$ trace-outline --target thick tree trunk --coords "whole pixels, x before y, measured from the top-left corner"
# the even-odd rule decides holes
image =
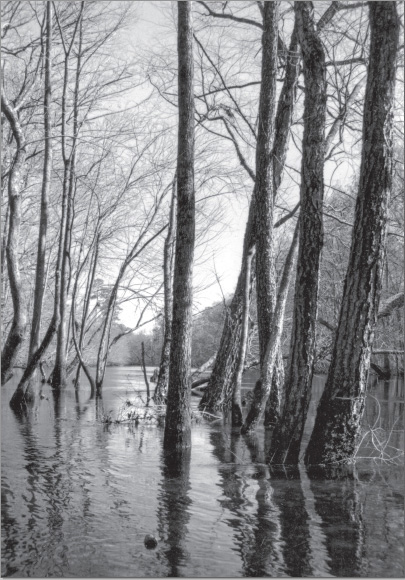
[[[399,25],[395,2],[369,2],[371,38],[363,124],[363,147],[358,194],[350,255],[345,281],[339,320],[327,382],[318,407],[314,429],[306,452],[305,461],[309,464],[348,462],[353,459],[363,413],[370,359],[381,291],[384,260],[389,197],[391,189],[392,157],[392,130],[397,49],[398,45]]]
[[[177,171],[177,192],[178,196],[175,265],[174,266],[173,295],[172,343],[170,353],[170,367],[164,442],[164,449],[184,448],[191,445],[191,413],[190,409],[191,393],[191,342],[192,320],[192,281],[195,235],[194,151],[194,106],[193,83],[193,36],[191,10],[192,2],[177,2],[178,12],[178,84],[179,118]]]
[[[161,404],[166,401],[169,378],[170,348],[171,348],[173,299],[173,274],[174,252],[176,217],[176,198],[177,200],[176,192],[177,174],[173,182],[168,232],[165,240],[164,249],[164,262],[163,266],[164,274],[164,336],[158,377],[153,399],[156,404]]]
[[[301,203],[299,249],[294,304],[293,322],[289,363],[289,372],[285,387],[285,400],[281,417],[274,430],[269,457],[270,463],[298,463],[301,440],[310,399],[315,345],[315,327],[317,311],[320,260],[323,241],[323,229],[322,210],[324,187],[323,173],[325,145],[326,84],[325,59],[323,47],[318,35],[313,19],[312,3],[300,1],[295,3],[295,11],[298,24],[299,39],[302,51],[305,89],[303,149],[300,196]]]
[[[232,388],[235,380],[241,333],[241,327],[243,312],[243,300],[246,276],[246,267],[248,254],[256,242],[255,217],[255,210],[256,204],[254,194],[250,205],[248,219],[245,232],[242,264],[235,292],[227,314],[216,359],[208,386],[200,403],[200,409],[212,412],[218,409],[223,409],[230,405],[232,395]],[[273,155],[273,191],[276,196],[281,181],[286,157],[293,111],[296,98],[296,90],[299,73],[299,64],[300,58],[297,49],[297,34],[295,25],[292,35],[287,58],[285,78],[277,107]],[[253,262],[250,277],[250,293],[252,292],[255,276],[255,266]],[[279,393],[281,385],[273,384],[273,388]],[[277,376],[282,377],[281,369]]]
[[[44,162],[42,183],[41,204],[36,271],[33,309],[30,340],[29,355],[30,359],[39,346],[39,340],[46,272],[46,244],[48,224],[48,216],[49,212],[48,208],[52,166],[52,135],[51,112],[52,89],[51,78],[52,54],[52,2],[48,2],[46,10],[46,38],[45,61],[45,82],[44,105],[44,136],[45,140],[44,149]]]
[[[10,330],[3,348],[1,358],[1,384],[5,384],[11,377],[18,353],[25,336],[27,321],[26,307],[19,268],[19,247],[21,212],[21,193],[22,169],[25,163],[26,155],[26,144],[22,129],[16,112],[10,104],[1,89],[1,108],[10,125],[16,144],[16,151],[12,163],[8,179],[9,219],[9,226],[7,246],[6,251],[9,283],[13,304],[13,318]]]
[[[266,346],[262,356],[262,360],[260,370],[260,378],[256,384],[253,392],[254,396],[251,407],[242,428],[242,433],[245,434],[255,429],[259,422],[265,410],[272,383],[272,374],[274,371],[276,359],[280,351],[280,341],[283,328],[285,308],[289,286],[293,270],[295,255],[298,241],[299,223],[297,223],[292,242],[286,259],[282,276],[280,282],[276,302],[276,306],[271,319],[271,331],[268,337]]]

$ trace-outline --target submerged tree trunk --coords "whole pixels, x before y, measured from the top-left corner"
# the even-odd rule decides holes
[[[250,205],[244,240],[242,265],[234,295],[226,316],[220,344],[209,383],[200,404],[200,409],[212,412],[226,407],[230,404],[232,396],[232,388],[235,380],[241,334],[241,328],[243,312],[243,300],[246,276],[246,269],[248,254],[256,242],[256,232],[255,228],[256,210],[255,196],[253,195]],[[273,194],[276,196],[282,177],[286,157],[293,111],[296,98],[296,91],[299,73],[299,58],[296,26],[294,26],[287,57],[285,78],[277,106],[277,112],[275,120],[275,132],[272,164],[273,162]],[[250,294],[255,280],[255,265],[252,264],[250,276]],[[276,384],[272,386],[279,392],[281,386]],[[282,376],[281,370],[278,376]]]
[[[170,366],[164,441],[165,450],[191,446],[191,412],[190,408],[191,396],[191,342],[192,320],[192,281],[195,235],[194,151],[194,106],[193,83],[193,35],[191,10],[192,2],[177,2],[178,12],[178,91],[179,115],[177,173],[177,192],[178,196],[175,263],[174,267],[173,296],[172,343],[170,353]]]
[[[164,249],[164,262],[163,266],[164,274],[164,336],[158,377],[154,395],[154,403],[159,404],[164,403],[166,399],[169,379],[169,372],[170,354],[172,331],[173,292],[173,274],[174,252],[176,217],[176,192],[177,174],[173,182],[168,232],[165,240]]]
[[[13,370],[20,348],[25,336],[27,321],[26,307],[20,273],[19,262],[19,247],[21,212],[21,184],[22,178],[21,174],[26,158],[26,144],[22,129],[18,119],[17,113],[9,103],[2,89],[1,94],[1,108],[10,125],[16,145],[16,151],[12,163],[8,179],[9,219],[9,227],[6,251],[9,282],[13,305],[13,317],[11,327],[3,348],[1,358],[1,383],[4,384],[11,378]]]
[[[36,271],[33,309],[30,342],[29,353],[29,359],[38,348],[39,344],[40,329],[42,314],[43,298],[45,289],[46,267],[46,244],[49,212],[48,208],[52,166],[52,135],[51,112],[52,89],[51,78],[52,54],[52,2],[48,2],[46,9],[46,40],[45,63],[45,82],[44,105],[44,162],[42,184],[41,204]]]
[[[395,2],[369,2],[371,38],[363,124],[363,148],[358,195],[356,206],[351,248],[331,363],[324,392],[319,403],[314,429],[306,452],[305,461],[309,464],[347,462],[353,459],[363,413],[370,360],[382,284],[389,199],[392,182],[392,135],[396,61],[399,31],[399,22]]]
[[[324,187],[323,173],[325,145],[326,83],[325,54],[313,20],[312,2],[295,2],[295,11],[298,24],[299,39],[302,52],[305,89],[303,151],[300,194],[301,204],[299,246],[288,376],[285,386],[285,399],[281,416],[275,428],[272,439],[269,457],[270,462],[281,463],[298,463],[301,440],[311,394],[311,389],[315,343],[315,331],[318,297],[320,259],[323,242],[323,229],[322,210]]]

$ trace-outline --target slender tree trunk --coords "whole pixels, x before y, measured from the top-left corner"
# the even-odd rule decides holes
[[[389,198],[392,185],[392,137],[396,60],[399,31],[399,22],[395,2],[369,2],[371,38],[363,124],[363,147],[358,196],[356,206],[351,248],[331,363],[324,392],[319,403],[314,429],[306,453],[305,460],[308,464],[348,462],[353,459],[363,414],[371,352],[378,313],[383,273]]]
[[[78,344],[78,348],[82,354],[82,352],[86,328],[87,319],[91,296],[93,286],[97,267],[98,259],[99,246],[100,234],[98,234],[95,243],[92,259],[90,265],[85,294],[81,322],[80,332]],[[79,361],[75,379],[75,388],[78,389],[80,382],[80,374],[82,365]],[[90,382],[92,390],[92,394],[94,394],[95,385],[94,382]],[[75,297],[76,291],[73,292],[72,304]]]
[[[256,283],[260,368],[260,383],[255,386],[254,400],[249,413],[249,424],[245,423],[244,430],[254,427],[258,422],[254,419],[261,414],[262,405],[270,390],[272,380],[273,366],[267,367],[265,356],[267,346],[272,329],[277,291],[273,225],[274,217],[274,177],[273,146],[275,123],[275,115],[279,6],[279,2],[267,2],[264,7],[262,46],[262,66],[257,147],[256,148],[256,179],[254,195],[256,208],[256,233],[255,237],[256,245]],[[257,393],[259,387],[262,394]]]
[[[275,363],[280,350],[280,340],[283,329],[285,308],[289,286],[293,270],[296,250],[298,241],[299,222],[296,227],[289,251],[287,255],[277,295],[276,306],[271,319],[272,326],[262,358],[260,370],[260,378],[256,384],[253,392],[254,396],[251,407],[247,416],[241,432],[245,434],[255,429],[259,422],[265,410],[272,383],[272,374],[275,368]]]
[[[2,89],[1,94],[1,108],[10,125],[16,145],[16,150],[8,178],[9,222],[8,238],[6,251],[9,283],[13,304],[13,317],[11,327],[2,351],[1,360],[1,383],[4,384],[11,378],[20,347],[25,337],[27,318],[26,307],[19,266],[19,247],[21,212],[21,185],[22,177],[21,173],[25,163],[26,155],[26,144],[22,129],[16,112],[9,103]]]
[[[8,234],[9,218],[10,207],[8,203],[7,205],[6,212],[4,217],[3,224],[3,231],[1,249],[1,264],[2,286],[2,292],[5,293],[5,286],[4,279],[6,260],[6,251]]]
[[[164,443],[165,450],[185,448],[191,446],[191,413],[190,409],[191,389],[191,343],[192,321],[192,279],[194,255],[195,231],[194,153],[194,106],[193,83],[193,35],[191,9],[192,2],[177,2],[178,12],[178,83],[179,117],[177,170],[177,190],[178,198],[177,213],[176,246],[173,287],[172,343],[170,353],[170,365]]]
[[[251,266],[255,252],[254,246],[249,253],[246,267],[245,286],[243,310],[243,316],[241,330],[240,351],[232,397],[232,427],[239,427],[243,424],[242,413],[241,392],[242,378],[248,342],[249,332],[250,291],[250,278]]]
[[[145,387],[146,385],[147,397],[147,404],[149,404],[150,398],[150,386],[149,381],[147,375],[145,357],[145,348],[144,343],[142,340],[141,347],[141,364],[144,377]]]
[[[256,201],[253,193],[245,232],[242,265],[234,295],[226,316],[220,344],[208,386],[200,403],[200,409],[211,412],[228,407],[232,397],[232,390],[235,380],[239,351],[243,310],[243,300],[246,276],[246,267],[249,253],[256,242],[256,230],[255,225]],[[276,196],[281,181],[286,157],[293,111],[296,98],[296,90],[299,73],[299,64],[300,58],[297,50],[298,44],[296,26],[294,26],[287,58],[285,78],[277,107],[273,155],[273,181],[273,192]],[[250,293],[252,292],[255,276],[255,265],[253,260],[250,276]],[[273,385],[276,391],[280,391],[280,385]]]
[[[166,401],[169,378],[169,372],[170,354],[172,331],[173,292],[173,274],[174,252],[176,217],[176,192],[177,174],[173,182],[168,232],[165,240],[164,249],[164,262],[163,266],[164,272],[164,336],[158,377],[154,395],[154,400],[156,404],[161,404]]]
[[[71,233],[72,194],[74,174],[74,164],[75,153],[67,163],[66,168],[67,180],[66,205],[67,209],[66,218],[66,224],[64,233],[62,262],[61,271],[60,296],[60,321],[57,333],[57,341],[55,363],[52,375],[52,387],[59,388],[66,386],[67,376],[66,354],[67,334],[67,294],[69,253]]]
[[[298,463],[301,440],[310,399],[315,345],[315,327],[317,311],[320,261],[323,239],[323,227],[322,210],[324,187],[323,170],[324,166],[325,144],[326,88],[326,75],[324,50],[313,20],[312,2],[295,1],[295,11],[298,24],[299,39],[302,51],[305,88],[303,150],[300,194],[301,204],[299,250],[295,290],[293,322],[290,351],[288,378],[285,385],[285,400],[281,417],[274,430],[269,457],[270,463]]]
[[[46,272],[46,244],[49,212],[48,208],[52,166],[52,135],[51,112],[52,90],[51,76],[52,58],[52,2],[48,2],[46,9],[46,38],[45,61],[45,82],[44,105],[44,135],[45,141],[44,150],[44,162],[42,183],[41,204],[37,258],[33,309],[30,342],[29,354],[30,359],[39,346],[39,340]]]

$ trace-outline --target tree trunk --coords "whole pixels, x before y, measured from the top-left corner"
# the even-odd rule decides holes
[[[141,347],[141,364],[144,377],[145,387],[146,385],[147,397],[147,404],[149,404],[150,398],[150,388],[149,381],[147,375],[145,357],[145,350],[144,343],[142,340]]]
[[[273,190],[274,182],[273,144],[274,136],[277,64],[278,18],[279,2],[266,2],[264,6],[262,46],[262,64],[257,147],[256,148],[256,179],[254,195],[256,208],[256,217],[255,221],[256,231],[256,283],[258,327],[260,362],[260,384],[262,393],[268,393],[271,386],[273,367],[264,366],[266,350],[271,332],[276,301],[277,289],[273,225],[274,205],[275,194]],[[253,415],[261,414],[258,410],[257,390],[255,387],[255,399],[249,413],[252,429],[257,422],[253,420]]]
[[[247,416],[241,432],[245,434],[255,429],[259,422],[265,410],[267,400],[270,392],[276,359],[280,351],[279,345],[283,328],[284,315],[290,281],[293,269],[295,254],[297,246],[299,229],[299,223],[298,221],[293,238],[285,263],[278,291],[275,310],[271,320],[272,325],[266,346],[262,356],[262,360],[260,370],[260,378],[256,384],[253,392],[254,396],[251,407]]]
[[[232,427],[240,427],[243,422],[242,413],[241,390],[242,378],[245,360],[249,334],[249,321],[250,299],[250,276],[251,266],[256,248],[253,247],[248,255],[247,265],[246,266],[245,287],[243,309],[243,316],[241,330],[240,351],[232,397]]]
[[[168,233],[165,240],[164,249],[164,262],[163,266],[164,272],[164,336],[158,377],[154,395],[154,402],[159,405],[166,401],[169,378],[170,348],[171,347],[172,327],[173,295],[173,272],[174,252],[176,217],[176,190],[177,174],[173,182]]]
[[[382,285],[389,198],[392,180],[392,131],[397,50],[398,45],[399,25],[395,2],[369,2],[371,38],[363,124],[363,147],[358,195],[356,206],[351,248],[331,363],[324,392],[319,403],[314,429],[306,452],[305,461],[309,464],[348,462],[353,459],[363,413],[370,359]]]
[[[45,82],[44,105],[44,137],[45,141],[44,148],[44,162],[42,183],[41,204],[36,271],[32,320],[29,353],[30,359],[39,346],[39,340],[46,272],[46,244],[49,212],[48,208],[52,166],[52,135],[51,112],[52,89],[51,78],[52,54],[52,2],[48,2],[46,9],[46,38],[45,61]]]
[[[67,192],[63,194],[66,198],[67,209],[66,216],[66,224],[64,233],[62,262],[61,271],[60,296],[60,321],[57,333],[57,342],[55,364],[52,375],[52,387],[59,388],[66,386],[67,376],[66,357],[67,335],[67,299],[68,271],[69,253],[71,233],[72,196],[74,176],[75,153],[73,153],[72,158],[67,161],[65,170],[66,178],[68,183],[64,182],[64,187],[67,187]]]
[[[11,377],[18,353],[25,336],[27,320],[26,308],[19,267],[19,247],[21,212],[21,184],[22,178],[21,173],[25,163],[26,155],[26,144],[22,129],[16,112],[9,103],[2,89],[1,96],[1,108],[10,125],[16,144],[16,150],[8,178],[9,220],[8,238],[6,252],[9,282],[13,305],[13,318],[10,330],[2,351],[1,362],[1,384],[5,384]]]
[[[192,281],[195,235],[194,151],[194,106],[193,83],[193,35],[191,13],[192,2],[178,2],[178,83],[179,117],[177,173],[177,188],[178,196],[175,265],[174,264],[172,342],[170,353],[170,365],[164,443],[164,449],[185,448],[191,446],[191,413],[190,409],[191,395],[191,342],[192,320]]]
[[[232,390],[235,380],[241,334],[241,328],[243,312],[243,300],[246,276],[247,256],[256,242],[255,217],[256,203],[254,193],[250,205],[248,219],[245,232],[242,265],[234,295],[226,316],[220,344],[208,386],[200,403],[200,409],[211,412],[228,407],[232,397]],[[294,26],[287,58],[285,78],[277,106],[273,155],[273,192],[275,197],[280,185],[286,157],[293,111],[296,98],[296,90],[298,81],[300,56],[297,50],[297,37],[296,26]],[[250,293],[252,292],[255,276],[255,265],[253,260],[250,277]],[[279,391],[281,385],[272,385]]]
[[[281,417],[275,428],[270,448],[269,461],[275,463],[298,463],[302,435],[310,399],[315,345],[315,327],[317,311],[320,261],[323,239],[323,229],[322,210],[324,187],[323,173],[325,148],[326,80],[325,57],[323,47],[318,35],[313,19],[312,2],[295,2],[295,11],[298,24],[299,39],[302,51],[305,88],[303,150],[300,196],[301,202],[299,249],[295,291],[293,321],[290,351],[288,378],[285,385],[285,400]]]

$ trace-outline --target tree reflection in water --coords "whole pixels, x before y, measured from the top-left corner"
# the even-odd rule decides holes
[[[310,487],[315,500],[315,509],[322,521],[321,526],[324,532],[326,546],[328,555],[331,574],[338,577],[353,576],[367,576],[362,569],[364,538],[364,528],[362,516],[362,503],[360,499],[360,489],[355,466],[328,467],[311,466],[306,469],[310,480]]]
[[[280,513],[281,538],[283,542],[283,551],[285,566],[285,572],[289,575],[295,577],[309,576],[313,574],[311,563],[310,537],[309,522],[310,518],[307,510],[298,466],[278,467],[273,465],[270,469],[271,481],[273,492],[272,498]]]
[[[167,577],[179,577],[181,568],[185,566],[189,559],[189,555],[185,547],[188,531],[187,527],[190,517],[190,510],[191,500],[189,496],[190,484],[190,471],[191,447],[170,452],[170,453],[162,451],[161,466],[162,478],[158,495],[158,502],[159,506],[157,512],[159,537],[164,543],[164,547],[159,549],[158,556],[166,559],[168,567]]]

